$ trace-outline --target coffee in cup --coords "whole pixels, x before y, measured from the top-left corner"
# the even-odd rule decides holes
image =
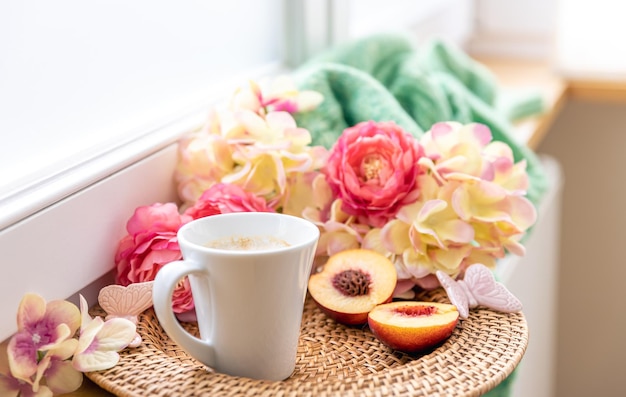
[[[277,238],[273,236],[268,235],[246,236],[237,235],[233,236],[227,236],[212,240],[204,244],[206,247],[211,248],[229,250],[254,251],[273,249],[290,246],[289,244],[283,240]]]

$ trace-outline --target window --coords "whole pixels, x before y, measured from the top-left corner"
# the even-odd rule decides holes
[[[349,37],[359,37],[379,32],[402,31],[409,31],[415,36],[417,41],[423,40],[436,36],[442,37],[449,41],[461,45],[465,43],[472,31],[472,2],[468,0],[424,0],[417,2],[410,0],[388,0],[382,7],[380,1],[374,0],[350,0],[347,15],[348,26],[346,30]]]
[[[280,59],[282,25],[276,22],[282,18],[282,0],[210,2],[196,0],[179,3],[164,1],[95,1],[65,0],[54,2],[9,0],[0,4],[0,125],[5,144],[0,148],[0,196],[5,202],[27,187],[54,182],[55,176],[128,144],[181,115],[204,110],[221,83],[237,75],[251,73],[251,69],[276,66]],[[1,229],[29,211],[13,211],[11,219],[0,223]]]
[[[621,41],[626,32],[626,26],[623,22],[623,17],[626,7],[625,3],[606,0],[594,1],[592,6],[587,0],[572,0],[568,1],[558,0],[559,12],[556,22],[554,63],[558,70],[572,78],[587,78],[591,77],[609,82],[613,80],[623,81],[626,71],[626,57],[621,50],[622,46]]]
[[[66,298],[111,270],[115,246],[124,233],[124,224],[136,206],[153,202],[173,200],[171,176],[175,155],[174,143],[180,135],[199,125],[204,120],[209,103],[246,77],[269,73],[280,67],[283,33],[284,2],[280,0],[211,2],[195,0],[174,3],[163,0],[92,0],[29,1],[9,0],[0,3],[0,130],[3,142],[0,147],[0,250],[3,254],[0,313],[14,313],[23,294],[29,291],[40,293],[47,299]],[[0,324],[0,341],[13,332],[14,322],[6,321]],[[95,302],[95,296],[88,296],[89,302]]]

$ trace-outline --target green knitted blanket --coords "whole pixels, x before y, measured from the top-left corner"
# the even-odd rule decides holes
[[[519,98],[517,102],[508,97],[506,102],[499,99],[500,90],[493,74],[459,49],[442,41],[434,40],[418,48],[407,35],[386,34],[369,37],[334,48],[313,58],[297,69],[294,75],[297,85],[302,89],[316,90],[324,95],[324,102],[315,110],[296,115],[297,124],[311,131],[314,144],[330,148],[345,128],[366,120],[393,121],[418,138],[435,123],[440,121],[481,122],[489,127],[495,140],[503,141],[512,147],[516,161],[526,160],[530,183],[528,198],[537,206],[547,188],[547,182],[541,164],[533,151],[523,144],[514,139],[512,120],[539,113],[543,110],[543,103],[539,95],[527,95]],[[498,105],[505,102],[506,107]]]

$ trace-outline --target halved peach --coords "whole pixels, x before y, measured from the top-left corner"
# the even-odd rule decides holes
[[[459,318],[459,313],[455,305],[433,302],[399,301],[380,305],[371,310],[368,317],[368,325],[375,336],[386,345],[393,349],[411,353],[420,352],[432,348],[449,337],[456,326]]]
[[[312,297],[322,311],[337,322],[350,325],[365,324],[370,311],[379,304],[391,301],[397,278],[397,274],[393,263],[386,257],[374,251],[362,249],[354,249],[340,252],[331,256],[324,266],[322,271],[311,276],[308,283],[308,289]]]

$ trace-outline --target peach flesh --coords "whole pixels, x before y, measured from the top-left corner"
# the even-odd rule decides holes
[[[324,313],[337,322],[350,325],[367,324],[367,316],[370,310],[379,304],[391,301],[397,278],[395,267],[388,258],[373,251],[361,249],[353,249],[340,252],[332,256],[324,266],[321,272],[313,274],[309,280],[308,288],[312,298]]]
[[[408,301],[406,302],[394,302],[377,306],[369,313],[368,324],[373,334],[382,342],[390,348],[410,353],[422,352],[434,347],[449,337],[454,330],[458,321],[459,313],[454,305],[430,302],[418,302]]]

